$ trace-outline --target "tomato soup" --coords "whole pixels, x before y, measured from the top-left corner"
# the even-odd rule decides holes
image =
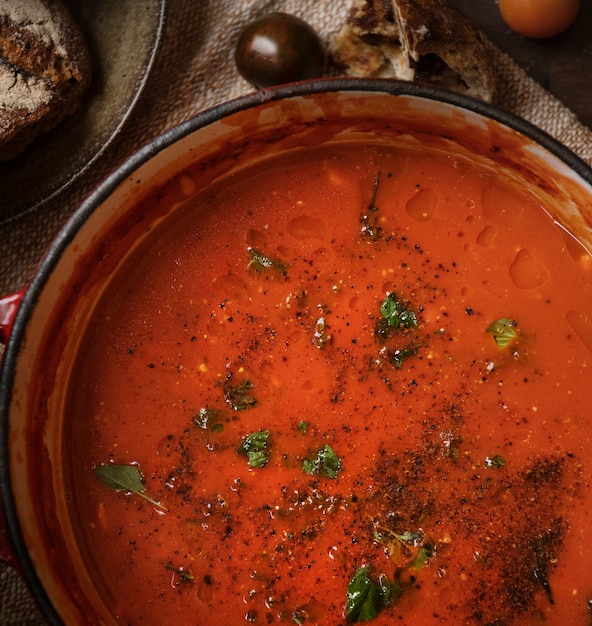
[[[591,623],[592,588],[590,561],[592,356],[592,261],[585,248],[554,222],[535,197],[473,163],[428,148],[345,143],[298,149],[269,159],[198,190],[198,175],[189,169],[149,201],[155,206],[177,206],[173,217],[153,229],[97,306],[80,349],[68,400],[71,514],[79,530],[79,546],[116,621],[126,624],[340,624],[367,621],[374,624],[562,625]]]

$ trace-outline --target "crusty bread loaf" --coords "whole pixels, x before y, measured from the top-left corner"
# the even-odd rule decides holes
[[[51,129],[80,106],[81,100],[89,85],[91,76],[90,57],[85,41],[73,19],[59,0],[0,0],[0,160],[6,160],[14,157],[24,150],[38,135]]]
[[[443,0],[355,0],[348,20],[333,38],[330,45],[330,54],[335,64],[349,75],[358,76],[394,78],[404,80],[414,80],[434,84],[489,101],[493,98],[495,87],[495,76],[488,51],[480,33],[472,23],[460,12]]]

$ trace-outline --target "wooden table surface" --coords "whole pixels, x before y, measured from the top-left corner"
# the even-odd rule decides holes
[[[580,12],[575,22],[567,31],[556,37],[545,40],[534,40],[523,37],[511,31],[502,20],[499,10],[497,0],[450,0],[450,3],[465,13],[496,46],[505,52],[533,78],[573,111],[584,124],[592,129],[592,0],[582,0]]]

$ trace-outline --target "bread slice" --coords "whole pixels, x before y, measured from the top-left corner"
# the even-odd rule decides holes
[[[430,83],[488,101],[492,100],[495,89],[495,76],[487,47],[480,32],[462,13],[443,0],[354,0],[348,20],[330,42],[330,55],[334,63],[348,75],[389,78]]]
[[[89,52],[81,32],[63,4],[58,0],[0,0],[0,160],[6,161],[22,152],[38,135],[51,129],[78,108],[91,80],[91,65]]]

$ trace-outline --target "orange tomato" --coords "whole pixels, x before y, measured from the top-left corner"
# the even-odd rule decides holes
[[[557,35],[569,27],[575,19],[579,11],[581,0],[499,0],[499,6],[502,17],[509,27],[516,32],[531,38],[547,38]]]

